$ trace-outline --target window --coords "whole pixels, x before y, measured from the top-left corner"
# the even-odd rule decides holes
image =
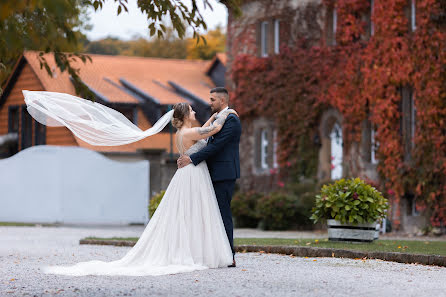
[[[376,139],[376,126],[372,124],[371,120],[366,120],[364,124],[363,131],[362,130],[363,134],[364,137],[362,141],[363,160],[368,163],[375,165],[380,161],[376,158],[379,145],[379,143]],[[371,118],[370,114],[368,117]]]
[[[333,36],[332,41],[332,45],[336,45],[336,40],[337,24],[337,12],[336,8],[333,8],[333,14],[332,21],[333,19],[332,29],[333,27],[332,36]]]
[[[273,168],[278,168],[278,162],[277,153],[278,143],[277,130],[274,130],[273,137]]]
[[[17,133],[18,135],[19,127],[19,117],[20,107],[18,106],[9,106],[8,111],[8,133]],[[13,155],[18,152],[18,141],[15,141],[11,146],[9,151],[10,155]]]
[[[411,148],[414,148],[415,144],[414,140],[415,136],[416,124],[416,113],[415,100],[413,90],[411,90],[410,97],[410,138]]]
[[[261,57],[267,57],[272,54],[278,54],[280,51],[280,31],[281,23],[279,19],[268,19],[270,20],[265,20],[259,23],[257,37],[258,55]]]
[[[261,132],[260,143],[260,164],[262,169],[267,169],[269,168],[268,163],[268,148],[269,144],[268,139],[268,134],[266,129],[263,129]]]
[[[11,133],[15,133],[19,131],[19,106],[10,106],[8,109],[8,132]]]
[[[378,160],[376,158],[376,153],[379,146],[379,142],[377,142],[375,138],[376,130],[377,129],[373,128],[371,130],[371,143],[370,158],[370,162],[373,164],[378,164]]]
[[[330,46],[335,46],[336,44],[337,21],[337,11],[335,7],[333,6],[327,6],[326,21],[325,29],[326,33],[326,44]]]
[[[414,139],[416,130],[416,116],[415,97],[413,89],[408,86],[406,86],[401,89],[401,93],[402,98],[400,107],[401,117],[401,122],[400,129],[403,141],[403,145],[405,153],[405,160],[407,161],[411,159],[411,152],[415,145]]]
[[[274,23],[274,53],[277,54],[280,52],[280,22],[279,20],[275,20]]]
[[[411,30],[412,32],[416,30],[416,5],[415,1],[417,0],[409,0],[411,1],[410,10],[410,24]]]
[[[406,194],[405,197],[407,200],[407,215],[412,216],[419,216],[420,214],[421,213],[417,210],[416,203],[416,199],[414,195],[412,194]]]
[[[343,158],[343,149],[342,130],[339,124],[335,123],[332,129],[330,134],[331,150],[331,179],[334,180],[342,178],[343,172],[342,166]]]
[[[34,126],[35,134],[35,145],[42,145],[46,144],[46,126],[39,123],[40,122],[35,121],[35,128]]]
[[[25,105],[23,105],[21,111],[21,150],[23,150],[27,148],[32,146],[32,118],[30,114],[28,112]]]
[[[137,109],[132,107],[131,108],[127,108],[123,107],[125,108],[116,108],[116,110],[117,110],[121,113],[129,120],[136,125],[137,125]]]
[[[373,21],[374,5],[374,0],[371,0],[370,3],[370,36],[373,36],[374,34],[374,25]]]
[[[260,43],[261,51],[261,57],[267,57],[269,52],[268,45],[268,23],[267,21],[263,21],[261,24],[261,37],[260,35],[261,41],[261,45]]]

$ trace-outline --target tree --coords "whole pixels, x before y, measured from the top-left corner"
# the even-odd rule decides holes
[[[167,28],[165,38],[163,39],[157,38],[153,40],[149,41],[145,39],[141,38],[130,42],[130,46],[128,50],[125,50],[121,53],[124,55],[128,55],[150,57],[168,58],[181,59],[185,59],[187,54],[186,47],[186,40],[180,39],[175,36],[172,28]]]
[[[86,93],[85,97],[94,98],[78,77],[79,69],[72,68],[70,62],[79,58],[85,62],[89,59],[86,55],[77,53],[69,54],[62,53],[68,49],[57,42],[64,38],[67,46],[78,47],[78,39],[80,22],[78,17],[81,10],[92,5],[96,11],[101,9],[106,0],[12,0],[0,3],[0,64],[4,66],[11,64],[10,60],[14,58],[3,54],[11,52],[16,55],[24,49],[37,49],[46,52],[54,52],[54,59],[60,71],[68,71],[74,82],[78,93]],[[164,18],[168,18],[175,32],[180,38],[184,38],[187,27],[192,28],[194,39],[203,39],[198,32],[202,29],[206,31],[207,27],[197,3],[202,2],[204,9],[212,8],[208,0],[191,0],[191,9],[179,0],[138,0],[137,4],[140,10],[147,15],[151,36],[163,37],[168,30],[163,24]],[[238,15],[241,13],[239,6],[241,0],[220,0],[220,3],[224,4]],[[124,11],[128,11],[126,5],[129,0],[113,0],[118,4],[117,11],[118,15]],[[51,71],[43,56],[42,51],[41,66],[45,68],[50,76]],[[5,76],[3,69],[1,78]]]
[[[0,73],[0,82],[4,81],[24,49],[29,49],[45,51],[54,51],[56,60],[60,69],[71,71],[70,74],[75,77],[76,73],[71,73],[73,70],[68,69],[68,59],[73,58],[69,56],[60,54],[65,51],[75,52],[80,49],[78,41],[81,37],[81,33],[79,31],[84,25],[79,16],[85,9],[80,5],[80,1],[76,0],[55,0],[53,1],[35,0],[33,1],[11,1],[0,4],[0,64],[3,64],[3,68]],[[45,60],[41,57],[41,66],[46,68],[50,72]],[[86,57],[79,55],[79,58],[86,60]]]
[[[185,59],[187,55],[186,42],[188,41],[178,38],[174,33],[173,28],[168,27],[165,34],[164,38],[155,38],[152,40],[147,40],[143,38],[128,41],[124,41],[114,38],[108,38],[88,43],[85,48],[85,53],[112,55],[141,56],[146,57],[172,58],[179,59]]]
[[[217,27],[216,29],[208,32],[204,37],[207,42],[201,42],[198,46],[194,39],[187,39],[187,59],[201,59],[208,60],[213,58],[217,52],[225,52],[226,36],[222,31],[222,27]]]
[[[85,52],[88,53],[94,54],[113,55],[120,55],[124,49],[128,49],[129,45],[127,43],[116,38],[109,37],[107,38],[87,43],[85,47]]]

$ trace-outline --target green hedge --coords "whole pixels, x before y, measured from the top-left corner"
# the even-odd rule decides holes
[[[259,227],[266,230],[306,229],[311,229],[313,225],[310,219],[311,214],[311,210],[314,205],[316,190],[316,184],[312,183],[298,183],[288,185],[284,190],[267,194],[254,192],[237,192],[232,200],[231,207],[236,227],[241,228],[254,228]]]
[[[314,205],[317,185],[313,183],[297,183],[287,185],[282,191],[266,194],[253,191],[249,192],[245,192],[237,191],[232,199],[231,206],[235,227],[240,228],[255,228],[259,227],[266,230],[306,229],[311,229],[313,225],[310,219],[311,214],[311,210]],[[149,216],[152,217],[161,201],[166,191],[162,191],[151,197],[149,205]]]
[[[232,200],[231,205],[232,214],[234,218],[234,222],[236,227],[241,228],[256,228],[260,220],[256,207],[258,201],[263,195],[255,192],[246,192],[248,193],[240,192],[236,192]]]

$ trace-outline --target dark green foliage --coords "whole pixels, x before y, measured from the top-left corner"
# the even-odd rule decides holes
[[[149,206],[149,217],[152,217],[158,207],[161,202],[162,199],[165,193],[165,191],[163,190],[157,194],[150,199]]]
[[[263,195],[258,193],[252,192],[237,192],[234,196],[232,200],[231,205],[232,214],[235,220],[235,226],[238,228],[256,228],[260,220],[256,207],[258,201]]]
[[[350,223],[354,224],[361,223],[372,223],[381,218],[385,218],[388,207],[388,203],[387,199],[383,197],[381,193],[373,187],[367,184],[359,178],[351,179],[341,179],[332,184],[323,186],[320,195],[316,196],[315,206],[312,210],[313,214],[311,218],[315,223],[321,220],[334,219],[344,223]]]

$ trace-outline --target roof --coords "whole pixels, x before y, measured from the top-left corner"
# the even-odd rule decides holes
[[[205,71],[206,74],[210,74],[209,73],[212,69],[216,63],[220,62],[222,65],[226,67],[227,60],[227,56],[226,53],[216,53],[215,57],[214,57],[208,65]]]
[[[138,108],[138,126],[143,130],[150,128],[150,123],[142,111],[140,102],[141,96],[162,105],[168,105],[180,102],[191,102],[186,99],[201,99],[206,106],[209,101],[209,89],[215,86],[205,71],[209,65],[210,61],[194,60],[186,60],[102,55],[88,54],[93,61],[85,64],[78,59],[70,64],[75,68],[81,69],[79,75],[82,81],[93,91],[98,94],[108,103],[132,104]],[[61,92],[76,95],[75,89],[67,71],[61,73],[55,63],[53,53],[48,53],[43,55],[52,71],[53,77],[49,76],[46,70],[40,67],[39,52],[33,51],[25,51],[16,66],[13,74],[4,87],[14,84],[12,76],[20,76],[20,65],[28,63],[46,91]],[[170,152],[170,133],[160,133],[128,145],[111,147],[92,146],[75,137],[79,146],[102,152],[134,152],[141,149],[164,149]],[[175,136],[173,137],[173,149],[176,154]],[[7,94],[1,97],[6,100]]]
[[[210,61],[169,59],[125,56],[116,56],[88,54],[93,61],[85,64],[78,59],[71,66],[80,69],[80,77],[86,85],[112,102],[117,103],[139,103],[138,99],[122,88],[121,79],[130,82],[148,95],[158,100],[160,104],[171,104],[186,101],[170,87],[169,81],[173,81],[188,90],[196,96],[208,102],[209,98],[209,88],[213,88],[213,84],[205,71]],[[40,63],[38,58],[39,52],[31,51],[25,51],[24,56],[39,78],[46,90],[68,93],[75,95],[75,90],[67,72],[61,73],[54,61],[53,55],[49,53],[44,55],[53,73],[54,79],[49,76],[45,69],[40,69]]]
[[[226,53],[217,53],[216,56],[224,66],[226,66],[227,58],[227,57]]]

